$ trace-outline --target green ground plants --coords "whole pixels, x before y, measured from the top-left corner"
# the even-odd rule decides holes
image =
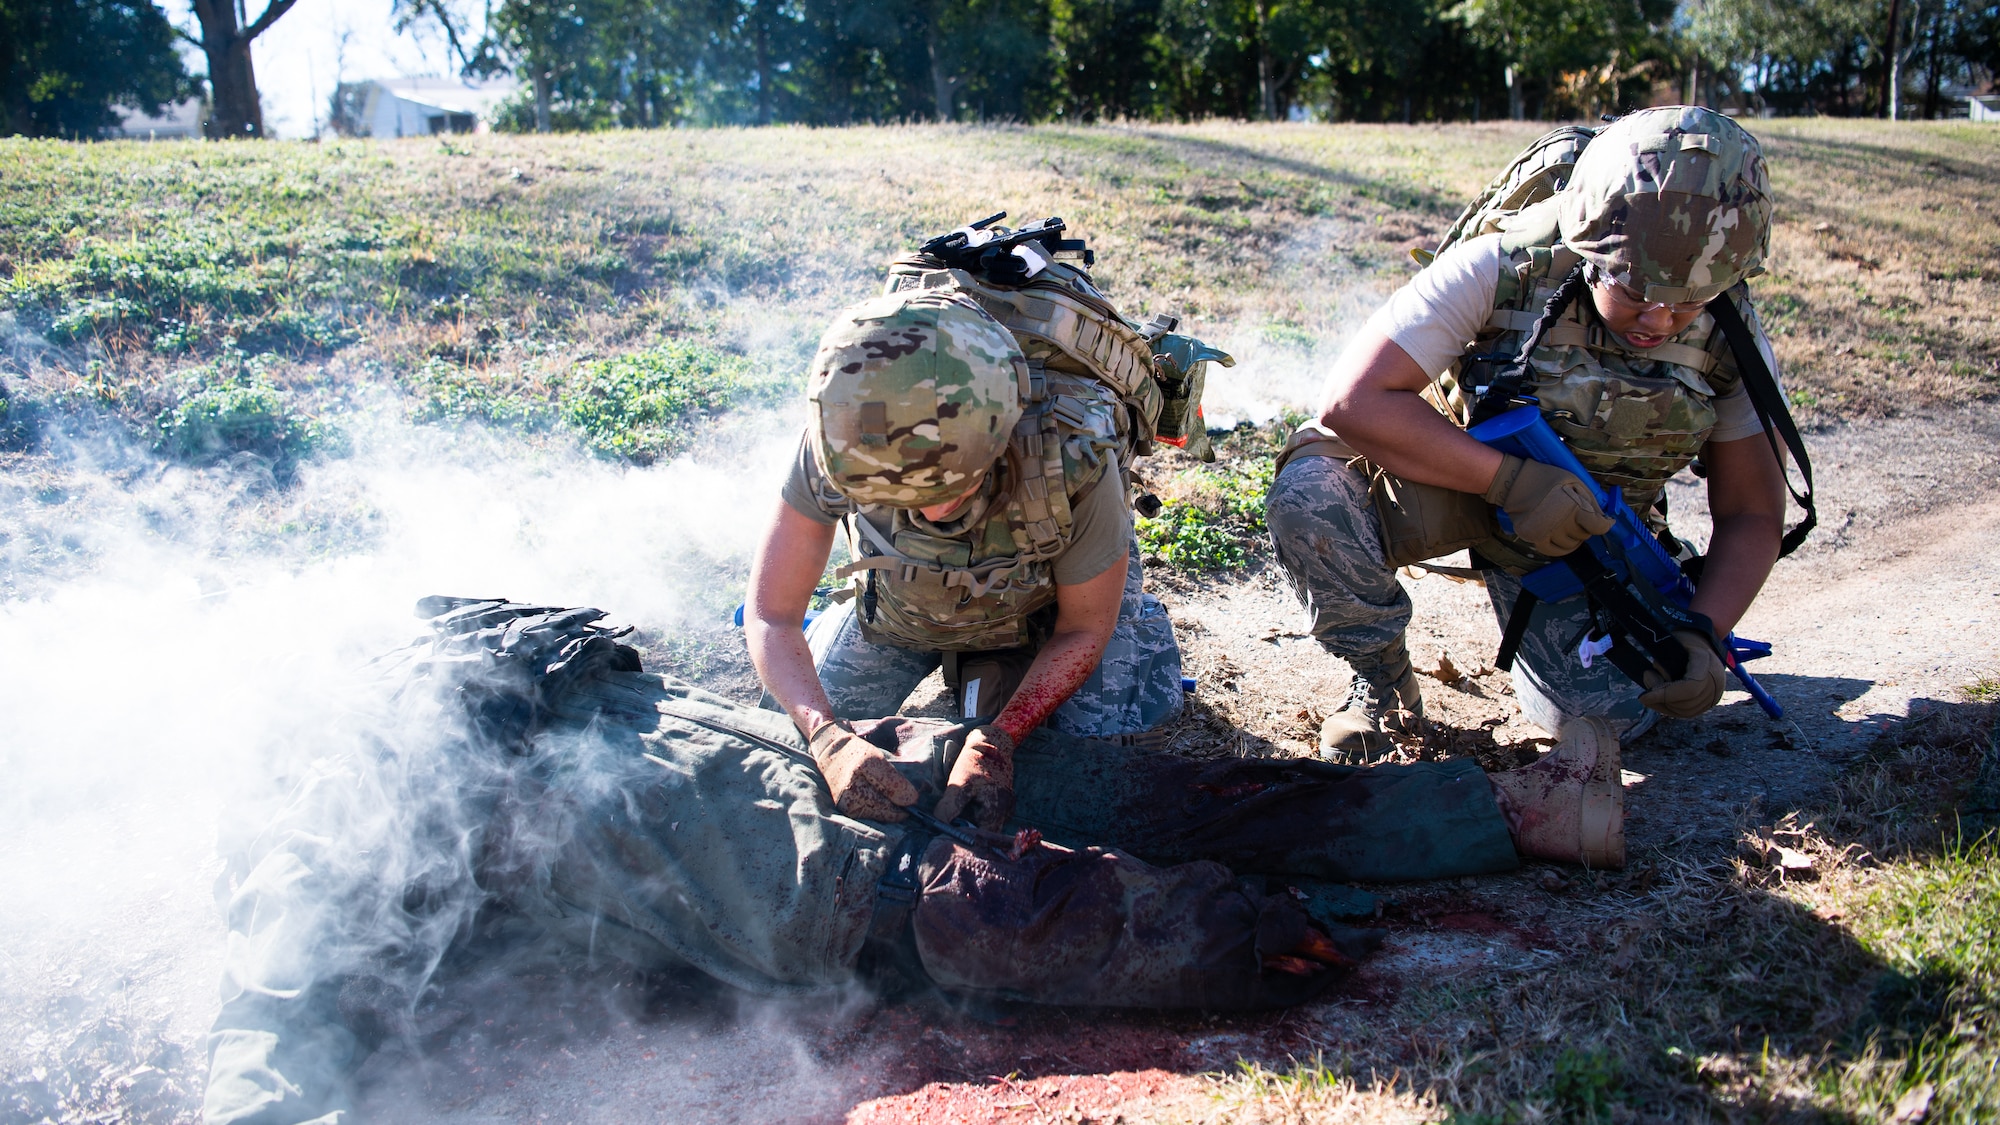
[[[548,385],[564,368],[677,339],[794,372],[830,312],[875,290],[885,261],[929,235],[1002,207],[1019,219],[1060,214],[1098,249],[1097,278],[1128,314],[1178,313],[1198,335],[1263,323],[1307,339],[1335,339],[1411,268],[1405,250],[1432,243],[1464,203],[1539,127],[1500,122],[1419,128],[1290,125],[950,126],[692,131],[238,146],[0,141],[0,299],[22,327],[57,345],[38,371],[14,371],[9,395],[49,401],[93,359],[120,377],[158,378],[231,347],[276,358],[272,382],[307,397],[338,398],[355,379],[494,390],[493,401],[442,405],[437,417],[509,411],[506,394]],[[1761,123],[1778,198],[1775,268],[1755,285],[1795,399],[1811,417],[1838,418],[2000,393],[2000,287],[1990,215],[2000,208],[1996,150],[1963,126],[1790,121]],[[420,373],[433,357],[458,363],[463,377]],[[633,434],[625,443],[643,458],[659,439]]]

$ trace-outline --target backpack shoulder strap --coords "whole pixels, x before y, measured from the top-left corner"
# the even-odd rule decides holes
[[[1728,291],[1711,301],[1707,309],[1722,330],[1748,396],[1778,463],[1789,494],[1806,514],[1799,524],[1784,534],[1778,557],[1783,558],[1797,549],[1818,523],[1813,495],[1813,475],[1808,454],[1783,395],[1749,327],[1734,304]],[[1794,486],[1789,474],[1783,471],[1784,457],[1777,445],[1781,439],[1796,463],[1805,486],[1803,492]]]

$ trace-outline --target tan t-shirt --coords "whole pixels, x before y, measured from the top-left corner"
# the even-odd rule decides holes
[[[1486,324],[1492,312],[1500,271],[1508,266],[1499,233],[1464,241],[1447,250],[1390,298],[1371,317],[1368,324],[1401,347],[1433,379],[1459,358]],[[1708,441],[1729,441],[1757,435],[1762,431],[1746,391],[1739,381],[1737,387],[1713,401],[1719,420]],[[1775,380],[1779,369],[1768,342],[1753,316],[1748,322]]]
[[[1063,553],[1050,565],[1057,586],[1072,586],[1087,582],[1127,559],[1133,529],[1131,513],[1115,469],[1109,467],[1104,477],[1073,505],[1072,535]],[[803,433],[792,468],[782,487],[783,500],[802,516],[824,525],[833,525],[858,507],[831,486],[813,455],[810,431]],[[892,531],[889,516],[893,510],[878,506],[860,507],[861,515],[887,534]],[[990,490],[994,482],[990,473],[983,487]]]

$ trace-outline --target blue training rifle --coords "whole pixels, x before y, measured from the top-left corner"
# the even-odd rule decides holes
[[[1586,652],[1605,655],[1635,683],[1656,664],[1676,678],[1685,674],[1686,651],[1672,633],[1687,628],[1709,637],[1719,657],[1768,716],[1783,718],[1783,709],[1741,665],[1771,653],[1770,643],[1719,635],[1706,617],[1688,609],[1695,590],[1678,564],[1626,503],[1620,490],[1598,483],[1542,416],[1538,405],[1530,401],[1469,428],[1470,436],[1502,452],[1557,467],[1574,474],[1591,489],[1604,513],[1616,521],[1609,533],[1591,538],[1573,553],[1522,576],[1523,599],[1510,618],[1496,666],[1508,668],[1524,634],[1534,601],[1560,602],[1585,594],[1611,618],[1611,628],[1595,628],[1581,640]],[[1512,530],[1505,513],[1498,516]]]

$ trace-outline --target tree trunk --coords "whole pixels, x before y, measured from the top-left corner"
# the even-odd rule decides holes
[[[925,36],[933,89],[935,119],[940,122],[948,122],[954,120],[953,89],[956,80],[947,74],[941,58],[938,33],[933,12],[933,18],[927,22]]]
[[[1885,116],[1894,118],[1896,97],[1895,88],[1900,69],[1897,63],[1897,38],[1901,0],[1890,0],[1884,54],[1885,67],[1881,102]]]
[[[233,0],[195,0],[193,7],[202,31],[202,44],[207,63],[211,106],[203,131],[210,140],[262,138],[265,132],[250,49],[251,38],[239,23],[237,9]]]
[[[1268,121],[1277,120],[1277,78],[1269,47],[1267,32],[1269,12],[1268,5],[1261,0],[1254,7],[1256,22],[1257,52],[1257,66],[1261,119]]]
[[[1691,105],[1698,104],[1697,100],[1699,96],[1701,72],[1701,64],[1699,56],[1695,56],[1692,62],[1687,81],[1687,103]]]
[[[771,121],[771,100],[770,93],[771,77],[766,6],[763,0],[759,0],[753,10],[753,31],[755,62],[758,82],[757,97],[757,125],[768,126]]]
[[[1508,66],[1505,71],[1505,82],[1508,93],[1509,113],[1510,119],[1516,121],[1524,120],[1525,114],[1524,102],[1519,77],[1513,66]]]
[[[1928,39],[1928,74],[1923,117],[1934,120],[1940,113],[1941,71],[1938,43],[1941,12],[1933,12]]]
[[[552,131],[551,112],[552,86],[550,70],[538,65],[533,67],[533,79],[535,102],[535,122],[536,132],[545,134]]]

